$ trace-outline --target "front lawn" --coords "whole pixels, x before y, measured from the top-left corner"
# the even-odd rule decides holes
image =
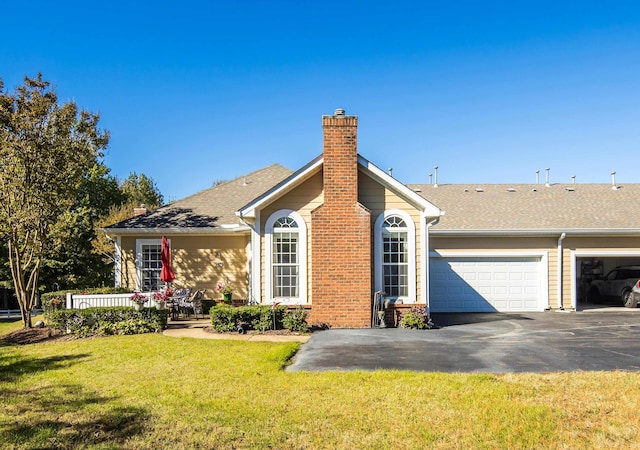
[[[343,448],[627,448],[640,446],[638,435],[640,403],[640,373],[585,372],[564,374],[455,375],[387,371],[338,373],[286,373],[281,369],[300,344],[182,339],[152,334],[89,339],[18,346],[0,345],[0,448],[174,448],[269,448],[288,449]],[[6,324],[0,324],[0,332],[9,331]]]

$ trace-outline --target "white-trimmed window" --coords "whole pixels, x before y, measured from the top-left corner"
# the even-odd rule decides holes
[[[410,216],[401,210],[392,210],[381,214],[376,221],[375,228],[375,279],[376,291],[380,290],[384,291],[386,297],[400,299],[404,302],[411,303],[416,302],[416,271],[415,226]]]
[[[143,239],[136,241],[136,261],[137,283],[137,289],[141,291],[151,291],[158,290],[162,283],[160,279],[162,266],[161,259],[161,239]]]
[[[306,224],[300,215],[290,210],[280,210],[271,215],[266,223],[266,255],[265,294],[268,302],[280,301],[291,303],[306,303]]]

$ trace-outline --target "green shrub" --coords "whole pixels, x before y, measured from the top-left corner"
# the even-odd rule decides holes
[[[119,334],[137,334],[163,330],[167,325],[169,310],[165,309],[158,310],[154,308],[143,308],[140,312],[128,307],[96,307],[93,308],[51,311],[47,320],[51,327],[62,330],[67,330],[79,337]]]
[[[306,332],[309,330],[309,326],[306,320],[308,315],[307,311],[303,310],[305,309],[301,307],[294,310],[288,310],[285,314],[282,321],[284,328],[296,332]]]
[[[228,332],[237,330],[237,325],[238,327],[240,317],[238,309],[222,303],[219,303],[210,309],[209,313],[212,325],[215,330],[219,332]]]
[[[264,331],[274,329],[274,310],[269,306],[251,306],[255,313],[251,323],[252,329],[258,330],[264,332]],[[277,324],[277,316],[276,318],[276,326]]]
[[[216,331],[221,332],[237,331],[240,325],[246,330],[255,330],[264,331],[283,328],[283,320],[287,310],[286,306],[277,306],[275,309],[268,305],[252,305],[237,307],[233,307],[223,303],[219,303],[210,309],[209,313],[211,320],[212,326]],[[274,315],[275,317],[275,328],[274,325]]]
[[[400,328],[419,329],[428,329],[432,328],[432,324],[427,314],[426,307],[421,306],[411,307],[411,310],[407,312],[402,314],[399,324]]]
[[[215,305],[215,301],[210,299],[205,299],[201,301],[203,302],[202,303],[203,312],[206,316],[206,314],[209,314],[210,309]]]

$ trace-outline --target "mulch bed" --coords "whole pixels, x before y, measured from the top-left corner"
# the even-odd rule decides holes
[[[2,336],[0,339],[9,344],[25,345],[39,343],[47,341],[66,341],[74,339],[73,335],[65,333],[61,331],[46,327],[42,328],[27,328],[14,331]]]

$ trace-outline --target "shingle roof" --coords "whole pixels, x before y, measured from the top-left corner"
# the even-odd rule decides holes
[[[554,184],[550,186],[527,184],[450,185],[410,184],[406,186],[446,212],[432,229],[434,232],[511,231],[564,230],[631,230],[636,234],[640,234],[640,221],[638,217],[638,200],[640,196],[640,184],[625,184],[614,190],[610,184]],[[115,233],[119,230],[166,229],[207,229],[243,225],[235,212],[259,197],[294,173],[277,163],[268,167],[200,192],[139,216],[128,219],[105,228]]]
[[[274,164],[268,167],[202,191],[151,211],[145,214],[127,219],[105,228],[114,232],[121,229],[187,228],[213,228],[223,226],[235,226],[243,224],[235,213],[239,208],[291,175],[292,171],[278,164]]]
[[[411,189],[418,190],[421,195],[445,211],[438,224],[433,227],[433,231],[456,230],[604,230],[640,230],[638,203],[640,196],[640,184],[630,184],[621,186],[615,191],[610,184],[555,184],[550,186],[540,185],[437,185],[408,185]]]

